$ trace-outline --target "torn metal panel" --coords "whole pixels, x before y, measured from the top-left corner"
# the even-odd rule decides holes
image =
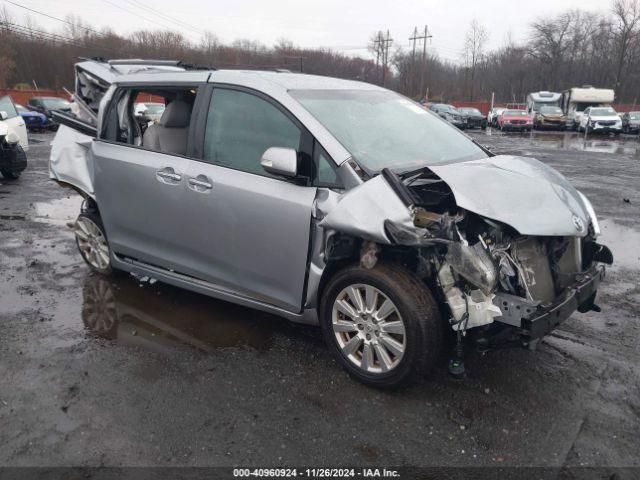
[[[402,226],[413,229],[413,222],[410,209],[405,205],[383,177],[379,175],[372,179],[348,191],[339,198],[336,205],[332,208],[319,224],[323,228],[332,229],[361,238],[384,244],[392,243],[385,232],[385,221],[389,221]]]
[[[86,193],[90,197],[94,198],[93,170],[93,164],[90,152],[90,148],[93,138],[78,131],[61,124],[51,145],[51,150],[49,166],[49,174],[52,179],[69,184],[77,188]]]
[[[521,297],[498,291],[493,299],[493,303],[501,310],[501,316],[495,320],[520,328],[523,319],[528,318],[535,313],[540,302],[528,300]]]
[[[503,155],[484,159],[429,167],[428,168],[448,184],[454,194],[456,204],[460,207],[475,213],[510,225],[523,235],[554,236],[585,236],[588,232],[590,217],[578,192],[561,174],[535,159]]]

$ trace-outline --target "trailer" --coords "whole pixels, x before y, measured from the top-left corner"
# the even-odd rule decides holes
[[[575,130],[580,123],[584,110],[590,107],[606,107],[611,106],[615,97],[615,93],[613,89],[609,89],[595,88],[591,86],[586,86],[582,87],[576,87],[566,90],[562,93],[561,104],[564,113],[567,117],[567,125]]]
[[[560,107],[561,105],[562,94],[561,93],[545,91],[541,91],[537,92],[532,92],[528,94],[526,98],[527,110],[532,115],[535,113],[539,112],[540,107],[545,106],[556,106]]]

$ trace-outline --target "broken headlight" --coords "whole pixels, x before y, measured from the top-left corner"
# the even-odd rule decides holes
[[[454,271],[469,282],[480,289],[487,294],[491,293],[495,288],[498,278],[497,270],[495,265],[490,256],[481,243],[477,242],[474,246],[464,245],[460,243],[451,243],[448,248],[446,259]]]

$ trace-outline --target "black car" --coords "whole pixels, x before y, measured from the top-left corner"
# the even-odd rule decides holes
[[[54,110],[66,112],[70,112],[70,102],[62,98],[56,97],[46,97],[33,97],[28,100],[27,105],[30,110],[39,112],[43,114],[47,117],[49,129],[57,130],[59,124],[53,120],[52,113]]]
[[[622,125],[624,133],[640,133],[640,111],[632,111],[623,114],[622,117]]]
[[[465,116],[467,120],[466,127],[470,129],[475,128],[479,128],[483,130],[487,128],[487,120],[485,116],[476,108],[465,107],[461,107],[457,110]]]
[[[440,104],[436,103],[429,106],[430,110],[436,113],[441,117],[460,129],[464,129],[467,127],[467,123],[466,116],[456,109],[453,105],[447,104]]]

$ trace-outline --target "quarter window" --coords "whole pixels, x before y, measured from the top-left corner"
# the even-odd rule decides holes
[[[316,186],[334,188],[343,188],[341,183],[337,176],[337,174],[326,151],[316,142],[315,150],[317,177]]]
[[[213,93],[207,119],[203,158],[210,163],[265,176],[273,176],[265,171],[259,163],[264,152],[271,147],[294,148],[297,152],[300,148],[301,131],[284,113],[271,103],[255,95],[241,91],[215,88]]]

